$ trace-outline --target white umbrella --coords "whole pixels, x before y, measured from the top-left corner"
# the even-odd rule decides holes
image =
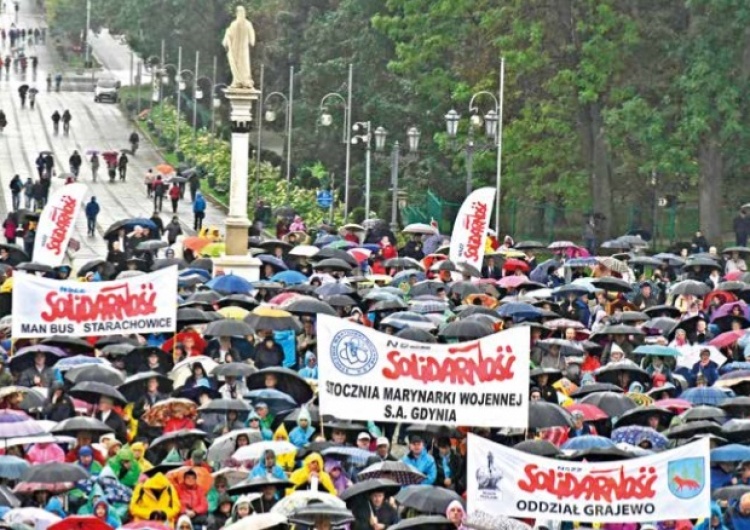
[[[45,530],[50,526],[62,520],[60,517],[40,508],[28,507],[16,508],[9,511],[3,516],[3,520],[8,523],[24,523],[38,530]]]
[[[169,376],[174,382],[174,387],[178,388],[184,385],[187,379],[192,374],[192,365],[197,362],[202,365],[206,373],[206,377],[219,365],[212,359],[205,356],[196,356],[185,359],[177,364],[170,373]]]
[[[243,435],[247,436],[251,444],[261,442],[262,440],[262,435],[260,431],[256,429],[247,429],[232,431],[215,439],[208,450],[207,456],[208,462],[222,462],[230,458],[235,451],[236,443],[238,436]]]
[[[337,497],[333,495],[319,491],[307,490],[296,491],[277,502],[271,510],[271,513],[283,514],[288,517],[297,509],[307,506],[312,502],[321,503],[329,507],[338,508],[346,508],[346,503]]]
[[[422,223],[414,223],[406,226],[402,231],[402,233],[409,234],[413,234],[434,235],[438,233],[435,228],[428,224]]]
[[[298,245],[292,249],[289,253],[290,256],[305,257],[309,258],[314,256],[321,250],[317,247],[312,245]]]
[[[290,454],[297,450],[296,446],[287,441],[265,441],[254,443],[240,448],[232,454],[232,459],[243,462],[259,460],[263,455],[266,450],[273,450],[276,455]]]
[[[263,530],[287,523],[287,517],[282,514],[274,512],[268,512],[270,513],[254,514],[239,520],[231,525],[224,527],[224,530]]]
[[[45,434],[44,435],[34,436],[28,436],[11,438],[4,441],[4,445],[10,447],[10,446],[25,445],[43,443],[66,444],[72,444],[76,442],[76,437]]]
[[[236,468],[223,468],[211,474],[215,481],[215,479],[220,476],[225,477],[230,488],[234,486],[247,479],[249,475],[249,471],[244,469]]]

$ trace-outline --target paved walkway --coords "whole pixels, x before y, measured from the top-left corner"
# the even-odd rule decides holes
[[[57,174],[68,171],[68,159],[75,148],[83,155],[90,150],[117,150],[128,147],[127,139],[133,128],[117,105],[93,102],[93,93],[71,92],[47,93],[45,80],[51,59],[50,50],[40,45],[35,51],[40,59],[36,82],[28,71],[25,79],[11,69],[9,80],[3,75],[0,81],[0,108],[7,114],[8,126],[0,136],[0,210],[4,219],[11,206],[9,184],[14,174],[19,174],[24,181],[27,176],[36,176],[35,159],[40,151],[49,150],[55,155]],[[79,263],[106,256],[106,244],[100,236],[109,225],[123,218],[150,217],[153,212],[153,202],[147,198],[143,177],[147,169],[163,162],[155,148],[143,140],[136,156],[130,158],[127,182],[110,184],[101,168],[98,182],[92,182],[89,165],[84,163],[79,180],[89,186],[90,192],[101,203],[101,213],[98,219],[98,234],[93,238],[86,236],[86,221],[83,214],[76,224],[74,238],[81,242],[81,249],[73,255],[74,262]],[[53,135],[51,117],[55,110],[62,111],[69,109],[73,117],[70,136]],[[34,84],[40,90],[35,110],[21,108],[17,90],[22,83]],[[19,27],[39,26],[40,17],[28,12],[34,5],[33,0],[21,0]],[[178,211],[185,233],[192,234],[192,205],[186,193],[186,199],[179,204]],[[225,213],[209,202],[203,226],[223,227]],[[171,217],[171,207],[166,200],[161,217],[166,224]],[[7,14],[0,16],[0,26],[9,28],[13,18]],[[53,184],[53,190],[64,184],[58,179]],[[8,49],[2,49],[3,56],[8,53]]]

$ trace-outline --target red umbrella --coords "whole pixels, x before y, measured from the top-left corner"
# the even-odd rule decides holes
[[[610,418],[604,411],[595,405],[583,403],[576,403],[565,407],[571,414],[575,412],[582,412],[585,421],[596,421]]]
[[[528,281],[528,277],[524,275],[513,275],[509,276],[506,276],[500,279],[497,283],[499,286],[507,289],[510,288],[516,288],[520,285]]]
[[[741,281],[741,278],[745,272],[740,270],[736,270],[726,273],[724,277],[726,281]]]
[[[527,262],[514,258],[506,260],[503,266],[503,270],[507,272],[515,272],[516,270],[520,270],[524,272],[529,272],[530,268]]]
[[[270,301],[269,299],[269,304],[279,306],[292,301],[292,300],[302,296],[300,293],[292,292],[284,292],[274,296]]]
[[[671,398],[655,401],[652,405],[653,407],[664,408],[675,412],[679,414],[693,407],[693,404],[688,401],[682,399],[676,398]]]
[[[730,346],[738,340],[745,335],[745,330],[737,330],[725,332],[717,336],[709,342],[709,345],[718,348],[722,348]]]
[[[198,351],[202,354],[208,344],[197,332],[190,330],[178,333],[178,334],[163,343],[162,350],[168,353],[171,353],[173,349],[175,340],[179,343],[184,343],[185,339],[189,337],[193,339],[194,343],[193,349]],[[189,351],[187,355],[191,355]]]
[[[67,516],[66,518],[48,527],[48,530],[113,530],[113,528],[100,519],[94,516]]]
[[[720,302],[720,305],[733,302],[738,300],[737,296],[733,293],[726,291],[712,291],[704,298],[703,303],[703,308],[704,310],[708,309],[711,305],[712,301],[716,298],[718,298]]]

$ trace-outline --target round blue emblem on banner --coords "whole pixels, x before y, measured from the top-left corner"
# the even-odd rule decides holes
[[[334,335],[331,345],[331,355],[334,366],[342,373],[346,375],[359,376],[369,373],[375,366],[378,360],[378,354],[375,346],[363,333],[353,330],[345,330],[339,332]]]

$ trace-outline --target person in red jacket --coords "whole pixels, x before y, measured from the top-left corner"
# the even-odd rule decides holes
[[[180,189],[178,183],[173,183],[169,190],[169,196],[172,204],[172,208],[173,214],[176,214],[177,212],[178,203],[180,199]]]
[[[188,413],[188,411],[180,406],[174,406],[173,414],[165,423],[163,432],[164,434],[181,430],[186,430],[195,429],[195,423]]]
[[[381,250],[381,254],[385,260],[398,257],[398,252],[395,246],[392,245],[388,237],[384,236],[381,240],[380,244]]]
[[[208,511],[207,491],[205,491],[198,485],[196,472],[191,469],[185,472],[182,483],[176,487],[181,507],[181,515],[187,515],[192,521],[194,526],[197,524],[206,524]]]

